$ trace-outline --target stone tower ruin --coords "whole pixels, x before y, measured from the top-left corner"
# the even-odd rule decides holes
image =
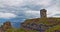
[[[47,16],[46,12],[48,12],[44,9],[41,9],[40,12],[40,17],[42,18],[46,18]]]

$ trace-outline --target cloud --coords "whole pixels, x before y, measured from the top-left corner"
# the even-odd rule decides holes
[[[49,10],[47,12],[48,17],[57,17],[60,16],[55,14],[60,14],[60,9],[58,8],[60,8],[59,4],[60,6],[60,4],[57,3],[60,3],[56,0],[55,1],[55,3],[51,5],[47,8],[45,9]],[[58,6],[59,6],[59,7],[58,7]]]
[[[8,18],[6,19],[11,18],[17,17],[15,16],[17,15],[10,13],[6,13],[0,12],[0,18]]]
[[[46,6],[50,5],[52,0],[26,0],[26,2],[28,2],[34,5],[41,5],[45,7]]]
[[[26,18],[39,18],[40,16],[40,11],[36,11],[28,10],[26,11],[25,12]]]
[[[34,5],[40,5],[41,6],[42,4],[43,7],[48,6],[52,3],[50,2],[54,0],[0,0],[0,5],[3,6],[1,5],[13,6],[22,6],[31,4]]]
[[[14,6],[22,5],[23,1],[24,0],[0,0],[0,4],[3,5]]]

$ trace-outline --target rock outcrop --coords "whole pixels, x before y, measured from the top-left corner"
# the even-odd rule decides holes
[[[3,23],[3,27],[1,27],[5,30],[11,28],[11,24],[8,20],[7,22]]]
[[[0,32],[6,31],[8,29],[12,27],[10,22],[9,21],[5,21],[7,22],[4,22],[2,26],[0,28]]]

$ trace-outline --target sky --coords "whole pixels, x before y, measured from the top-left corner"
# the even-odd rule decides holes
[[[7,20],[10,20],[8,21],[12,22],[13,26],[14,25],[16,24],[14,22],[18,23],[19,22],[24,22],[25,19],[38,18],[40,17],[40,10],[42,9],[46,9],[47,11],[47,17],[60,17],[60,8],[59,10],[60,6],[60,3],[59,5],[60,1],[60,0],[0,0],[0,25]],[[16,25],[18,25],[17,23]],[[14,24],[13,25],[13,23],[14,23]]]

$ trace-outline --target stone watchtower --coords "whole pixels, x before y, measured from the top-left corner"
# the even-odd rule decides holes
[[[40,13],[41,18],[46,18],[47,17],[46,12],[48,12],[44,9],[42,9],[41,8]]]

